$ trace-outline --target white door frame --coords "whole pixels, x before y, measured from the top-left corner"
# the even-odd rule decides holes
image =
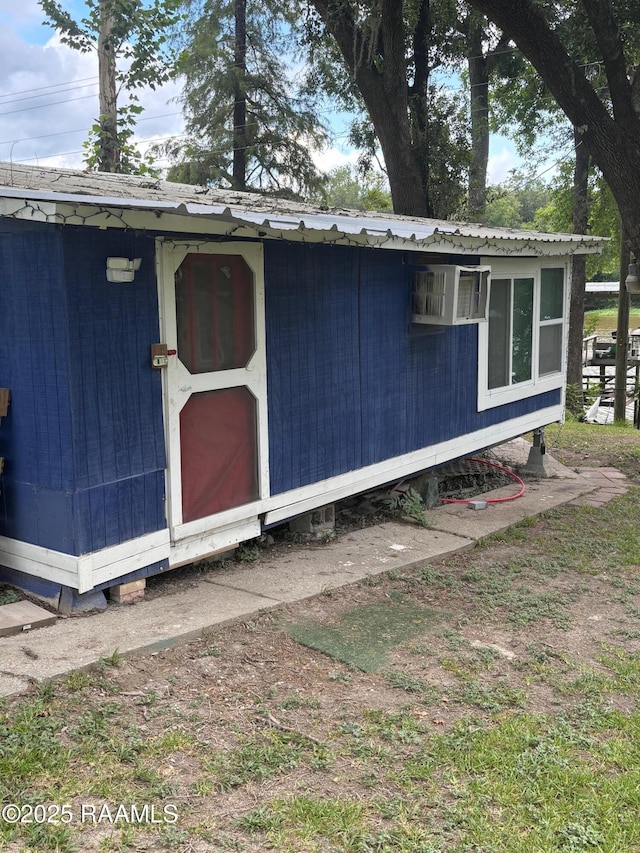
[[[167,368],[163,370],[163,391],[167,461],[166,492],[166,512],[171,541],[175,543],[220,529],[225,531],[225,546],[230,538],[229,531],[238,526],[239,542],[246,538],[247,521],[256,522],[269,493],[268,443],[263,248],[259,242],[223,242],[195,240],[166,240],[159,238],[157,242],[158,289],[159,293],[160,330],[169,351],[178,351],[175,297],[175,273],[186,256],[191,253],[240,255],[254,274],[254,320],[256,348],[246,367],[203,374],[190,374],[175,354],[169,355]],[[183,522],[182,503],[180,413],[192,393],[241,386],[247,387],[256,399],[259,500],[190,522]],[[211,553],[211,537],[207,537],[206,553]],[[253,526],[259,533],[259,523]]]

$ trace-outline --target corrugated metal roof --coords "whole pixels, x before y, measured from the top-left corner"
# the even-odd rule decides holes
[[[45,204],[98,207],[102,209],[135,210],[211,219],[265,232],[262,236],[292,239],[329,239],[333,242],[346,242],[430,251],[471,252],[478,254],[512,254],[555,255],[573,253],[592,253],[601,251],[604,238],[487,227],[478,225],[332,208],[324,209],[271,196],[205,188],[125,175],[34,167],[0,163],[0,198],[30,201]],[[40,208],[42,216],[57,222],[56,216]]]

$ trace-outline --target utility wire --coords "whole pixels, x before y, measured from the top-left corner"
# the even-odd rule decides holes
[[[0,145],[10,145],[25,142],[55,137],[65,135],[70,135],[74,133],[87,132],[87,127],[48,134],[44,134],[30,137],[14,139],[10,140],[0,141]],[[182,114],[178,112],[151,116],[147,116],[137,119],[136,125],[146,121],[152,121],[168,117],[172,117]]]
[[[12,97],[18,95],[30,94],[34,92],[41,92],[53,88],[59,88],[65,86],[70,86],[71,84],[84,83],[88,83],[89,81],[93,81],[97,82],[99,78],[96,76],[92,77],[84,78],[51,84],[47,86],[34,88],[20,91],[10,92],[0,95],[0,98]]]
[[[4,106],[16,103],[24,103],[25,101],[44,98],[50,95],[58,95],[68,91],[75,91],[88,88],[88,86],[93,86],[98,84],[96,83],[89,83],[91,84],[80,85],[64,89],[60,89],[54,92],[49,92],[45,94],[37,94],[24,98],[19,98],[9,101],[4,101],[0,106]],[[42,104],[32,107],[35,109],[48,106],[50,104]],[[5,96],[0,96],[1,97],[7,97]]]
[[[40,105],[39,107],[28,107],[5,112],[0,112],[0,117],[37,109],[48,107],[59,104],[64,104],[91,98],[95,98],[95,92],[94,94],[58,101],[50,102],[44,105]]]

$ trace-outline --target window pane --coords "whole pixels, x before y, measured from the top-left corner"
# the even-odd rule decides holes
[[[532,344],[533,322],[533,279],[522,278],[514,280],[513,316],[512,365],[512,383],[516,384],[532,379]]]
[[[234,255],[206,255],[188,254],[176,274],[176,314],[178,338],[178,356],[191,374],[245,367],[255,350],[253,274],[243,259]]]
[[[511,281],[507,279],[493,279],[491,283],[488,332],[489,336],[488,355],[488,388],[491,389],[503,387],[509,385],[509,358],[511,314]]]
[[[475,272],[461,272],[459,280],[457,311],[457,318],[484,318],[486,305],[486,291],[488,276],[488,272],[473,271]]]
[[[235,309],[234,290],[231,272],[229,266],[223,266],[216,271],[215,289],[216,297],[216,304],[217,354],[217,369],[229,369],[238,366],[242,366],[242,358],[237,365],[234,350],[234,325]]]
[[[192,264],[191,272],[192,276],[191,287],[192,303],[193,329],[186,328],[179,317],[180,329],[179,337],[184,340],[190,337],[192,363],[195,368],[192,372],[208,372],[214,370],[214,343],[211,333],[213,318],[213,295],[210,285],[208,265],[198,261]],[[184,304],[182,299],[179,304]],[[188,331],[192,331],[191,337]]]
[[[562,364],[562,332],[563,328],[561,323],[542,326],[540,330],[539,374],[543,375],[560,371]]]
[[[540,312],[540,321],[563,318],[564,286],[564,271],[561,267],[552,269],[544,268],[541,271],[541,289]]]

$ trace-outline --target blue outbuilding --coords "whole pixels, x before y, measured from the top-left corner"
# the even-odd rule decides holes
[[[542,427],[563,417],[570,272],[573,254],[600,252],[599,238],[501,229],[344,210],[323,210],[279,199],[122,176],[0,164],[0,384],[12,397],[0,428],[0,456],[5,459],[0,485],[0,577],[25,584],[53,600],[63,588],[81,595],[191,562],[259,535],[265,528],[353,494],[389,483]]]

